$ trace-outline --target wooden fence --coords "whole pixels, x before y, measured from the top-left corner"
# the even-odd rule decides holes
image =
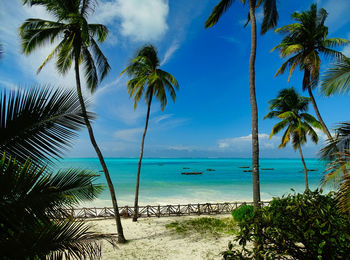
[[[253,202],[233,202],[229,203],[216,203],[194,204],[177,205],[151,206],[150,205],[144,206],[139,206],[139,217],[160,217],[173,216],[196,215],[208,215],[225,214],[229,214],[235,209],[243,204],[249,205],[253,205]],[[83,208],[61,209],[61,215],[64,219],[66,217],[81,218],[110,218],[114,216],[114,212],[112,207],[106,207],[102,208]],[[134,216],[134,207],[124,206],[119,207],[119,212],[122,217],[127,218]],[[260,203],[263,206],[268,206],[270,203],[270,201],[264,201]]]

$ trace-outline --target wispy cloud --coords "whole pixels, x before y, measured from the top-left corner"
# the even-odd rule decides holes
[[[326,1],[322,1],[320,5],[320,7],[324,7],[329,14],[328,17],[326,21],[326,24],[329,28],[331,32],[335,32],[350,21],[349,11],[350,7],[350,1],[348,0],[337,0],[336,2],[332,0],[328,0]]]
[[[114,137],[120,140],[126,141],[129,142],[136,142],[139,138],[139,137],[143,130],[143,128],[129,128],[131,129],[127,129],[119,130],[114,133]]]
[[[218,141],[218,144],[219,148],[224,149],[247,150],[249,150],[251,146],[252,137],[251,133],[250,135],[231,138],[222,139]],[[260,133],[262,134],[259,134],[259,144],[260,148],[267,149],[272,149],[276,148],[279,142],[279,137],[275,136],[270,139],[269,140],[269,135],[264,133]]]
[[[172,42],[172,43],[165,53],[163,60],[162,60],[160,65],[163,65],[167,63],[171,58],[175,52],[179,49],[180,45],[178,41],[176,40]]]
[[[160,124],[159,123],[172,117],[174,115],[172,114],[163,114],[165,115],[158,116],[153,119],[153,120],[156,124]]]

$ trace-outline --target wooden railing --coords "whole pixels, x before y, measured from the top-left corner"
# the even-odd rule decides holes
[[[173,216],[196,215],[208,215],[225,214],[229,214],[235,209],[244,204],[249,205],[253,205],[253,202],[229,202],[225,203],[209,203],[201,204],[167,205],[149,206],[151,205],[143,206],[139,206],[139,217],[160,217]],[[81,208],[61,209],[60,214],[62,218],[68,217],[77,218],[109,218],[114,216],[114,212],[112,207],[105,207],[103,208]],[[122,217],[127,218],[134,216],[134,207],[124,206],[119,207],[119,212]],[[270,204],[270,200],[261,202],[261,206],[267,206]]]

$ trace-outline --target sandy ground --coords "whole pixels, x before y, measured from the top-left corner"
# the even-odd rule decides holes
[[[118,249],[114,249],[108,242],[104,242],[102,247],[103,251],[102,255],[103,259],[168,259],[184,260],[209,259],[221,259],[220,252],[226,250],[228,242],[234,237],[228,235],[218,238],[214,238],[210,236],[205,236],[195,233],[188,235],[178,234],[171,230],[164,227],[168,224],[175,221],[180,221],[193,218],[198,218],[198,216],[184,216],[180,217],[143,218],[134,223],[131,219],[123,219],[122,223],[124,230],[124,234],[129,243],[118,245]],[[92,226],[92,230],[103,233],[116,233],[116,226],[113,219],[103,219],[101,220],[92,220],[86,221]],[[212,216],[218,218],[228,217],[229,215]]]

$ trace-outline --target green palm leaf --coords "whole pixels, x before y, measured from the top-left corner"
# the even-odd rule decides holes
[[[80,108],[77,95],[74,91],[68,90],[33,87],[25,90],[20,90],[10,91],[4,90],[0,91],[0,103],[1,107],[0,122],[0,153],[6,152],[21,160],[25,160],[29,156],[36,162],[41,162],[44,160],[51,160],[51,157],[59,156],[71,145],[72,141],[76,136],[76,132],[84,126],[84,120]],[[92,114],[88,115],[92,118]]]

